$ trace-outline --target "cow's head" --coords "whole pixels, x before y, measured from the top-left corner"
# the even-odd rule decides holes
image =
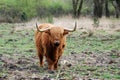
[[[39,32],[43,32],[47,33],[50,37],[50,40],[53,44],[53,46],[58,47],[66,34],[68,34],[70,32],[74,32],[75,31],[77,26],[75,22],[75,26],[74,29],[68,29],[61,27],[56,27],[58,26],[45,28],[43,29],[39,29],[37,23],[36,25],[37,29]]]

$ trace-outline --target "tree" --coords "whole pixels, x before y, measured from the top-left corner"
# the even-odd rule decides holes
[[[102,18],[100,17],[102,17],[103,5],[103,1],[105,0],[93,0],[94,5],[94,9],[93,14],[94,12],[94,17]]]
[[[106,17],[110,17],[110,11],[109,13],[108,2],[109,4],[108,0],[105,0],[105,15]]]
[[[120,12],[120,0],[116,0],[117,5],[119,9]]]
[[[112,3],[115,9],[116,18],[119,18],[120,8],[120,0],[112,0]]]
[[[74,17],[79,17],[81,15],[81,11],[83,2],[83,0],[72,0],[73,7],[73,11]]]

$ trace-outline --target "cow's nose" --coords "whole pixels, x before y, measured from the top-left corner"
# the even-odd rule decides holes
[[[55,41],[54,44],[55,46],[59,46],[60,42],[61,41]]]

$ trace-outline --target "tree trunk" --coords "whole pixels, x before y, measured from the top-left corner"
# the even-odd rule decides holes
[[[108,5],[108,0],[105,0],[105,15],[106,17],[110,17]]]
[[[102,16],[103,4],[103,0],[94,0],[94,16],[97,17],[101,18]]]
[[[120,12],[120,0],[116,0],[117,5],[119,9]]]
[[[112,1],[112,3],[115,9],[116,18],[119,18],[119,12],[120,12],[116,1]]]
[[[83,4],[83,0],[72,0],[73,6],[73,11],[74,17],[78,18],[81,14],[82,4]]]
[[[81,0],[79,5],[78,12],[78,18],[81,14],[81,12],[83,1],[84,0]]]
[[[73,11],[74,17],[77,17],[77,8],[78,0],[72,0],[73,6]]]
[[[93,12],[94,10],[93,14],[94,12],[94,17],[98,17],[97,16],[98,11],[97,10],[98,6],[96,0],[94,0],[94,8]]]

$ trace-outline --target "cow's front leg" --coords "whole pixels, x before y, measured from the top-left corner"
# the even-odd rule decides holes
[[[55,73],[54,72],[54,62],[49,59],[48,62],[48,70],[49,68],[48,72],[51,74]]]
[[[40,65],[42,68],[44,64],[43,59],[43,55],[39,54]]]
[[[39,63],[42,68],[44,64],[43,59],[43,55],[41,47],[40,49],[39,46],[37,46],[37,52],[39,60]]]
[[[48,65],[49,70],[54,70],[54,64],[49,64],[49,67]]]
[[[58,66],[58,60],[57,60],[54,65],[54,70],[57,70]]]
[[[54,70],[57,70],[58,66],[58,61],[61,55],[59,55],[59,56],[56,60],[55,64],[54,65]]]
[[[48,68],[50,70],[54,70],[54,62],[49,58],[47,58]]]

